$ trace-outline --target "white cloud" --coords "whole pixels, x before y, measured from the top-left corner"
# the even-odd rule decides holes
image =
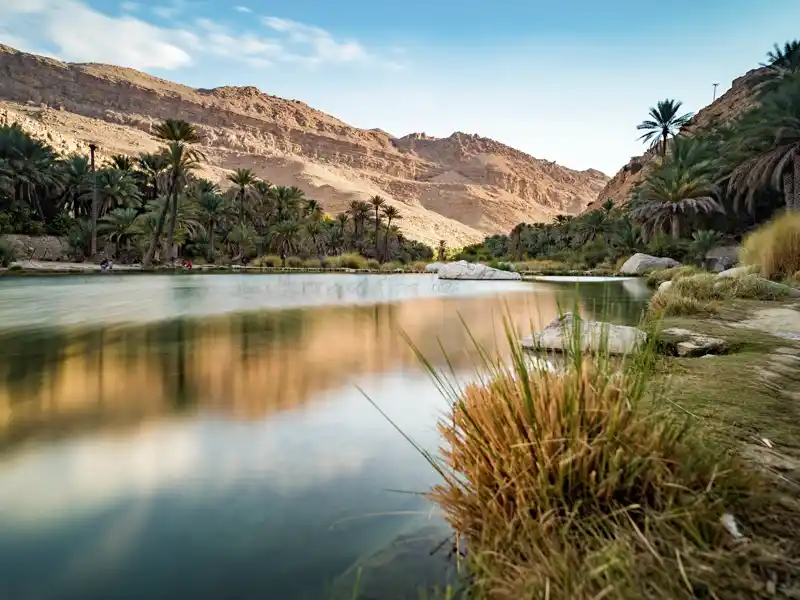
[[[139,10],[140,6],[138,3],[132,2],[124,2],[119,6],[123,11],[130,12],[135,12]]]
[[[264,25],[270,29],[283,35],[291,46],[306,51],[288,52],[285,58],[289,60],[306,62],[310,64],[317,64],[329,62],[340,63],[364,61],[372,58],[366,51],[361,44],[354,40],[346,40],[338,41],[327,31],[321,28],[282,18],[269,16],[263,18]]]
[[[151,8],[152,12],[157,16],[164,19],[170,19],[182,13],[185,7],[185,0],[173,0],[167,5],[159,5]]]
[[[241,13],[247,13],[245,14],[253,13],[251,9],[245,6],[236,6],[235,5],[234,10]]]

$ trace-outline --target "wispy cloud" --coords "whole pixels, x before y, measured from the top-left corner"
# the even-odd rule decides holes
[[[235,11],[248,14],[253,12],[251,9],[245,6],[235,6],[234,9]]]
[[[264,68],[279,64],[295,64],[313,68],[323,65],[368,64],[390,68],[398,66],[393,61],[379,56],[354,39],[340,38],[325,29],[291,20],[272,16],[261,17],[250,31],[234,31],[203,17],[193,20],[193,28],[163,26],[130,14],[143,6],[130,2],[119,4],[124,14],[112,16],[90,6],[83,0],[29,0],[24,3],[0,6],[3,25],[0,31],[14,36],[2,35],[5,39],[24,50],[50,54],[63,60],[77,62],[106,62],[139,69],[175,69],[190,65],[209,55],[245,63],[254,68]],[[151,13],[169,18],[183,11],[185,0],[173,0],[167,4],[149,7]],[[239,12],[250,11],[246,6],[234,7]]]

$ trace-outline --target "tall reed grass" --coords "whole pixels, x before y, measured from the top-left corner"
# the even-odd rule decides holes
[[[463,388],[425,363],[451,407],[439,426],[443,442],[440,459],[418,448],[443,477],[430,495],[467,546],[473,597],[500,600],[537,598],[557,600],[616,599],[750,598],[758,587],[763,554],[731,551],[732,537],[720,520],[724,513],[740,516],[744,500],[759,486],[759,480],[735,459],[708,446],[698,431],[672,409],[649,383],[655,358],[652,346],[622,359],[610,359],[607,353],[581,354],[579,318],[568,333],[572,347],[560,369],[554,371],[543,358],[526,355],[511,327],[506,325],[510,361],[482,352],[478,381]]]
[[[791,278],[796,272],[800,271],[800,211],[788,211],[750,233],[745,239],[742,246],[740,259],[744,264],[758,266],[761,276],[773,280],[779,280]]]

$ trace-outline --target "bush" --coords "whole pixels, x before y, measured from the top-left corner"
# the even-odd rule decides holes
[[[365,258],[359,254],[353,253],[345,254],[339,257],[339,264],[342,268],[353,269],[364,269],[367,263]]]
[[[303,262],[303,267],[309,269],[322,269],[322,262],[318,259],[308,259]]]
[[[655,256],[672,258],[680,262],[685,262],[691,253],[688,240],[674,240],[671,236],[661,233],[654,237],[647,246],[647,253]]]
[[[573,599],[696,598],[697,589],[709,597],[750,597],[744,592],[759,579],[757,553],[733,553],[720,514],[735,511],[756,495],[762,480],[734,457],[707,445],[692,424],[668,409],[666,401],[647,385],[653,362],[650,352],[617,361],[571,353],[560,370],[549,369],[546,361],[526,360],[511,330],[512,363],[486,358],[479,382],[463,388],[440,385],[450,396],[451,413],[439,425],[443,443],[444,468],[427,454],[445,480],[430,494],[468,549],[468,563],[476,597]]]
[[[532,260],[515,263],[516,270],[519,272],[527,272],[547,274],[565,272],[569,270],[568,266],[564,262],[553,260],[545,260]]]
[[[757,266],[762,277],[777,281],[788,278],[800,270],[800,212],[792,211],[785,213],[754,231],[746,237],[742,245],[740,259],[743,264]]]
[[[58,213],[52,221],[47,224],[45,230],[48,234],[61,237],[69,235],[69,233],[75,224],[75,219],[63,213]]]
[[[7,268],[16,260],[15,252],[11,244],[4,240],[0,240],[0,267]]]
[[[405,267],[401,262],[388,262],[381,265],[381,270],[385,272],[393,272],[399,269],[404,271]]]
[[[380,270],[381,266],[381,264],[378,260],[374,259],[368,259],[366,262],[366,268],[370,269],[371,270]]]
[[[429,263],[425,261],[414,261],[409,267],[411,271],[418,273],[422,273],[426,272],[426,268]]]
[[[698,273],[700,270],[693,266],[685,265],[652,271],[648,273],[646,281],[648,286],[656,288],[662,283],[666,281],[672,281],[677,278],[689,276]]]
[[[258,267],[278,268],[282,266],[282,261],[281,257],[274,255],[269,255],[256,258],[252,261],[252,265]]]
[[[300,258],[295,256],[291,256],[286,259],[286,266],[289,268],[302,268],[304,265],[304,261]]]
[[[656,292],[651,298],[649,302],[648,309],[650,315],[655,318],[667,316],[687,316],[705,314],[715,314],[717,310],[714,305],[707,301],[703,301],[693,297],[681,295],[674,292],[670,290]]]

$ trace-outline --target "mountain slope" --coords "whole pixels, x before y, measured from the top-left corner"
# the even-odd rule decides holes
[[[706,128],[713,123],[722,124],[734,119],[753,106],[754,102],[753,86],[763,73],[763,69],[754,69],[733,81],[730,89],[709,105],[700,110],[682,129],[681,133],[691,134],[694,130]],[[610,197],[616,203],[626,203],[633,189],[642,182],[658,157],[656,151],[648,150],[644,155],[633,157],[615,176],[610,179],[592,204],[587,207],[587,211],[595,210]]]
[[[0,45],[0,119],[19,122],[63,151],[84,150],[88,141],[96,141],[102,155],[151,151],[158,146],[150,136],[154,124],[165,118],[181,118],[197,124],[209,159],[201,174],[219,182],[232,168],[247,167],[277,185],[297,185],[331,212],[343,210],[351,200],[381,194],[404,216],[398,224],[406,235],[434,245],[440,238],[455,246],[479,240],[483,235],[508,231],[519,222],[545,220],[561,213],[578,213],[596,196],[608,178],[596,170],[577,171],[535,158],[492,140],[458,132],[442,140],[415,133],[398,139],[379,129],[361,130],[297,101],[270,96],[253,87],[191,88],[126,68],[97,64],[72,64],[25,53]]]

